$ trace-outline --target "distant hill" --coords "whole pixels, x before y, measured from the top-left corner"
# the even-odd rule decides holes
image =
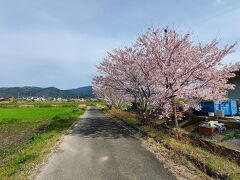
[[[68,91],[76,94],[83,95],[87,95],[91,94],[92,96],[93,92],[92,86],[84,86],[86,87],[82,87],[74,89],[69,89]]]
[[[47,97],[52,97],[73,98],[92,97],[93,97],[92,88],[91,86],[82,87],[74,89],[66,90],[61,90],[55,87],[49,87],[45,88],[37,87],[25,86],[27,87],[4,87],[0,88],[0,97],[7,97],[11,96],[16,97],[38,97],[42,96]]]

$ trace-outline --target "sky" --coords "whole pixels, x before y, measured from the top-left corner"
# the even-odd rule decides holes
[[[192,41],[207,43],[216,37],[220,42],[220,47],[230,43],[239,42],[235,49],[235,53],[230,55],[224,59],[225,63],[240,61],[240,0],[127,0],[58,0],[0,0],[0,87],[31,86],[47,87],[54,86],[61,89],[77,88],[82,86],[91,85],[92,78],[97,72],[96,64],[97,66],[108,52],[115,48],[131,45],[138,35],[146,32],[149,27],[163,28],[167,26],[173,27],[180,33],[192,33]]]

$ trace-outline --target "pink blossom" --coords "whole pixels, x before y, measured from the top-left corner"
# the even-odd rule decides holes
[[[234,88],[234,84],[229,84],[228,79],[235,76],[233,72],[239,69],[239,63],[234,64],[222,65],[222,59],[227,55],[233,52],[234,44],[225,46],[224,48],[219,48],[217,39],[207,44],[195,43],[190,40],[190,34],[181,35],[172,29],[152,29],[146,33],[138,37],[135,43],[131,47],[127,47],[120,49],[116,49],[112,52],[108,53],[108,55],[101,63],[98,68],[102,76],[96,76],[95,81],[106,89],[111,89],[117,96],[130,97],[134,100],[143,119],[147,119],[151,117],[156,117],[159,113],[164,114],[169,117],[173,116],[176,122],[176,100],[180,98],[184,98],[190,107],[198,107],[199,100],[213,100],[220,101],[226,99],[227,91]]]

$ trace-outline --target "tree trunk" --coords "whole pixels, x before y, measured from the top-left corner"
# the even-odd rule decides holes
[[[146,125],[148,121],[146,117],[144,116],[142,116],[141,119],[141,124]]]
[[[176,105],[175,98],[173,98],[172,103],[173,116],[172,119],[175,123],[175,127],[178,128],[178,121],[176,111]]]
[[[140,120],[143,125],[146,124],[147,124],[148,120],[148,117],[145,112],[140,112]]]

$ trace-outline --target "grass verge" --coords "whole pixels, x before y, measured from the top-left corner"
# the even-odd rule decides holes
[[[38,120],[42,118],[31,119],[23,118],[20,120],[12,120],[9,124],[9,119],[2,120],[0,127],[2,128],[2,135],[6,135],[7,138],[12,136],[16,143],[11,145],[3,150],[3,151],[0,155],[0,175],[1,179],[28,179],[29,175],[31,175],[32,171],[43,159],[51,150],[52,147],[59,141],[62,136],[73,123],[80,115],[85,111],[74,107],[70,108],[64,108],[54,114],[54,108],[52,107],[48,110],[51,112],[47,120]],[[14,137],[14,133],[22,134],[24,138],[21,143],[18,143],[17,140],[22,139],[18,137],[20,136]],[[5,131],[9,131],[10,126],[16,132],[9,134],[4,134]],[[28,113],[31,112],[31,108],[29,108]],[[27,134],[29,130],[29,136]]]
[[[184,140],[180,140],[170,136],[170,132],[166,130],[157,130],[150,127],[146,125],[141,125],[137,117],[134,113],[125,112],[120,110],[115,109],[108,112],[109,116],[117,118],[122,120],[126,123],[135,128],[143,132],[149,137],[154,138],[159,144],[167,148],[175,153],[180,156],[183,157],[192,162],[199,168],[213,177],[220,178],[236,179],[240,179],[240,168],[237,163],[226,158],[210,152],[207,150],[190,143]]]

